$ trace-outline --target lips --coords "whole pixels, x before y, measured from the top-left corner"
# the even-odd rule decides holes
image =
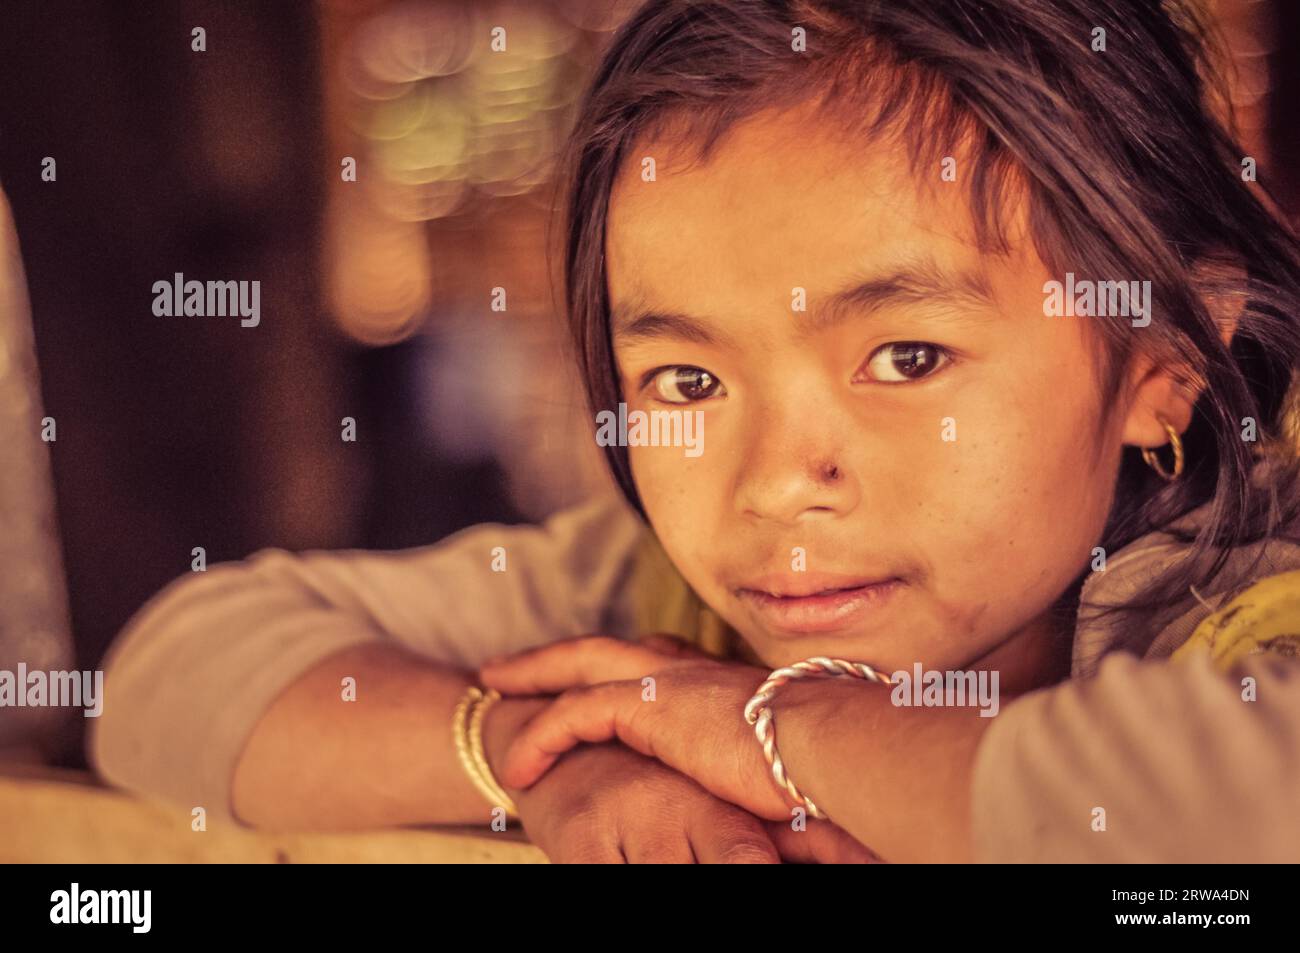
[[[869,578],[830,574],[810,574],[804,574],[763,577],[737,589],[735,594],[751,613],[771,630],[792,635],[834,632],[858,625],[884,609],[905,583],[898,577]]]

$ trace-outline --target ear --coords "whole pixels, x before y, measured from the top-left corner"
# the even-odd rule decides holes
[[[1125,444],[1145,448],[1157,448],[1170,442],[1169,436],[1161,422],[1161,417],[1181,435],[1190,425],[1193,407],[1201,389],[1188,375],[1187,370],[1154,358],[1143,352],[1134,357],[1128,378],[1131,398],[1121,437]]]
[[[1124,444],[1147,448],[1159,447],[1169,442],[1169,437],[1160,421],[1161,416],[1181,435],[1190,425],[1194,405],[1204,388],[1204,382],[1184,363],[1153,357],[1150,352],[1138,350],[1127,376],[1128,392],[1131,396],[1122,436]],[[1221,259],[1203,261],[1193,268],[1194,280],[1226,346],[1230,343],[1239,323],[1245,302],[1246,272],[1241,266]]]

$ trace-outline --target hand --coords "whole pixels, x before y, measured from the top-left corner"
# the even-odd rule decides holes
[[[637,644],[606,637],[589,637],[554,643],[485,665],[479,673],[484,684],[508,695],[562,694],[533,717],[515,737],[504,758],[499,777],[508,787],[527,788],[545,774],[562,754],[580,743],[618,740],[641,754],[651,756],[698,782],[705,790],[762,818],[789,822],[793,807],[776,784],[753,731],[743,718],[743,707],[767,676],[767,670],[675,650],[667,655],[665,643]],[[653,677],[653,697],[641,679]]]
[[[515,796],[522,823],[531,841],[557,863],[776,863],[868,863],[876,859],[865,848],[830,823],[810,820],[805,831],[794,832],[788,822],[765,822],[736,806],[716,798],[688,778],[653,760],[614,743],[580,747],[564,755],[540,781]]]

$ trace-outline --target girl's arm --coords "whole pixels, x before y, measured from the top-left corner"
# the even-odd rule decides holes
[[[235,817],[252,826],[286,829],[355,829],[432,823],[487,824],[492,807],[471,783],[460,762],[451,732],[453,709],[472,679],[464,672],[418,657],[388,643],[367,643],[333,654],[289,686],[261,716],[237,762],[230,799]],[[489,710],[483,726],[484,751],[493,768],[517,727],[542,705],[543,701],[506,699]],[[356,702],[341,702],[339,682],[350,675],[359,685]]]
[[[1094,674],[1002,702],[997,716],[983,719],[978,708],[895,707],[889,688],[852,680],[805,679],[781,686],[773,702],[777,743],[790,779],[840,826],[889,861],[1285,862],[1300,856],[1300,814],[1295,809],[1300,783],[1300,669],[1279,638],[1276,653],[1249,656],[1227,672],[1213,668],[1204,654],[1177,661],[1140,661],[1123,654],[1109,655]],[[615,738],[695,779],[709,791],[768,819],[790,818],[790,808],[741,713],[767,672],[735,663],[672,660],[615,640],[585,639],[536,649],[482,669],[484,682],[508,694],[564,693],[524,726],[501,762],[501,778],[523,789],[545,776],[556,756],[578,743]],[[654,696],[644,694],[644,676],[653,675]]]
[[[109,658],[102,717],[91,724],[91,759],[108,781],[169,800],[186,813],[203,806],[208,817],[290,829],[347,829],[420,823],[488,823],[493,807],[471,786],[454,749],[451,712],[470,679],[465,670],[490,657],[589,631],[634,635],[633,563],[645,528],[621,499],[611,496],[556,515],[541,526],[478,525],[435,546],[403,552],[264,553],[245,563],[225,564],[175,583],[144,608],[119,639]],[[863,861],[870,855],[831,825],[820,825],[797,838],[710,794],[694,781],[618,745],[590,746],[565,757],[552,777],[524,792],[510,789],[527,833],[553,860],[593,862],[691,862]],[[484,752],[499,779],[501,751],[541,702],[507,699],[490,708],[483,725]]]
[[[499,762],[499,778],[521,789],[544,782],[556,758],[577,744],[615,739],[695,779],[710,792],[767,819],[791,825],[792,804],[774,780],[754,731],[741,715],[747,702],[767,677],[767,670],[729,661],[669,657],[648,646],[587,637],[542,647],[482,668],[484,683],[513,697],[563,692],[520,730]],[[888,861],[968,861],[971,857],[970,792],[974,754],[990,721],[973,709],[894,708],[890,688],[848,679],[809,678],[785,683],[773,700],[777,744],[790,778],[841,828]]]
[[[885,689],[842,683],[794,683],[782,689],[775,706],[782,754],[791,777],[842,827],[888,859],[1000,862],[1293,862],[1300,854],[1300,670],[1293,659],[1256,655],[1227,675],[1200,658],[1185,663],[1143,662],[1119,653],[1104,660],[1097,674],[1025,695],[986,720],[973,709],[894,708]]]
[[[451,741],[450,722],[453,705],[469,679],[457,672],[381,645],[365,645],[339,653],[306,674],[275,701],[257,725],[236,769],[233,798],[236,815],[256,825],[282,828],[345,829],[427,823],[488,823],[491,807],[467,780]],[[710,794],[688,778],[620,745],[593,745],[568,753],[549,776],[527,791],[510,790],[530,838],[557,862],[774,863],[783,858],[803,862],[866,863],[872,856],[848,836],[828,825],[814,825],[795,837],[787,824],[769,824]],[[519,728],[546,701],[505,699],[490,709],[483,726],[485,754],[498,777],[503,753]],[[337,703],[335,687],[345,671],[359,676],[372,691],[346,707]]]
[[[850,681],[811,679],[792,682],[781,688],[773,704],[781,752],[789,778],[841,827],[888,860],[910,862],[969,862],[974,858],[971,801],[976,753],[983,735],[998,718],[982,718],[974,708],[898,708],[892,705],[889,688]]]
[[[539,526],[477,525],[430,547],[397,552],[342,551],[295,554],[271,549],[243,562],[219,564],[181,578],[148,602],[115,641],[106,659],[103,715],[90,721],[88,743],[90,761],[110,783],[190,807],[203,806],[209,819],[232,817],[231,790],[244,744],[257,742],[250,767],[269,749],[283,755],[282,769],[311,771],[315,758],[335,759],[334,738],[378,717],[384,696],[397,693],[420,700],[410,717],[414,735],[407,771],[437,771],[456,689],[466,679],[451,670],[471,668],[489,657],[586,631],[628,632],[630,619],[619,617],[630,564],[644,528],[622,501],[611,496],[561,513]],[[327,786],[381,784],[358,760],[395,753],[338,749]],[[261,772],[252,767],[240,778],[246,808],[263,817]],[[273,703],[294,718],[310,712],[298,731],[282,732],[259,723]],[[453,805],[459,804],[460,767],[438,776]],[[335,820],[357,807],[358,788],[341,804],[322,807]],[[344,701],[342,678],[355,677],[357,702]],[[309,672],[316,672],[308,688],[297,684]]]

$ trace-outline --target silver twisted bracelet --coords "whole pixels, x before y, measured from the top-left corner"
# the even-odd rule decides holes
[[[776,746],[776,735],[770,703],[779,688],[791,680],[813,676],[848,677],[892,685],[891,679],[865,663],[822,657],[813,657],[773,671],[743,708],[745,721],[754,728],[777,785],[783,789],[796,804],[804,807],[813,818],[827,820],[826,816],[812,801],[802,794],[786,774],[784,765]]]

